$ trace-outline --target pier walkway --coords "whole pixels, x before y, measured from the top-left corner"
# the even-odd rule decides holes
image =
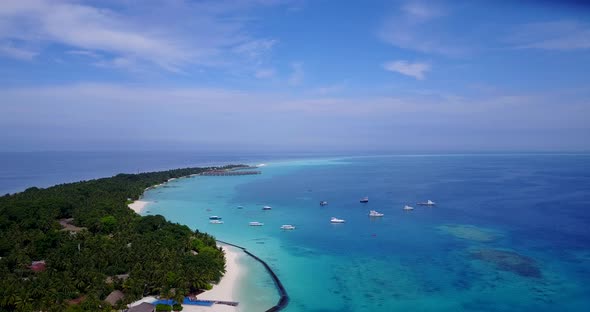
[[[207,171],[200,174],[200,175],[205,176],[235,176],[252,175],[256,175],[261,174],[261,171],[253,170],[247,170],[249,171],[243,170],[236,171],[220,170],[210,170],[212,171]]]

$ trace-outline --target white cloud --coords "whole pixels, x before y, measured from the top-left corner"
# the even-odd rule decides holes
[[[516,48],[531,49],[557,50],[564,51],[590,49],[590,25],[581,23],[574,21],[553,21],[555,22],[533,23],[526,24],[517,28],[511,36],[509,36],[508,41],[514,44]]]
[[[288,79],[288,81],[289,85],[294,86],[300,85],[303,81],[304,77],[303,63],[299,62],[295,62],[297,63],[292,63],[291,66],[292,71]]]
[[[235,61],[230,56],[234,47],[237,51],[254,57],[272,48],[276,41],[272,39],[260,39],[250,36],[246,30],[247,25],[250,21],[241,17],[246,10],[258,5],[270,5],[253,1],[244,1],[234,5],[220,1],[203,2],[165,1],[149,2],[138,7],[136,2],[117,2],[118,6],[122,6],[126,9],[114,11],[106,7],[99,7],[102,2],[95,2],[91,5],[76,1],[60,0],[21,0],[17,1],[0,1],[0,45],[6,46],[6,42],[16,41],[45,46],[53,44],[66,46],[70,50],[101,54],[105,57],[112,57],[114,62],[118,59],[132,59],[139,63],[156,66],[171,71],[180,71],[189,65],[224,66]],[[11,55],[18,57],[18,52]]]
[[[413,77],[419,80],[423,80],[425,73],[429,71],[431,68],[430,64],[426,63],[417,62],[413,63],[403,60],[398,60],[385,63],[383,66],[386,70],[399,73],[405,75]]]

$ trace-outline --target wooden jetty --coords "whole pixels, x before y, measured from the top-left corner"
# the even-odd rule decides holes
[[[239,304],[239,302],[230,301],[212,300],[206,300],[198,299],[194,301],[201,302],[206,302],[214,304],[222,304],[230,306],[238,306]],[[188,303],[189,305],[191,304],[189,303]]]
[[[207,171],[200,174],[203,176],[234,176],[253,175],[257,175],[262,173],[261,171],[253,170],[241,170],[237,171],[219,170],[210,170],[212,171]]]

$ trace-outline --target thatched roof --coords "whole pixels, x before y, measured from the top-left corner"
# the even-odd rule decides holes
[[[124,295],[121,291],[117,290],[115,290],[109,294],[105,300],[107,302],[111,305],[113,306],[119,301],[123,299]]]

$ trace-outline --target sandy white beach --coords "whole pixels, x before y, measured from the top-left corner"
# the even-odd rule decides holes
[[[150,202],[141,200],[137,200],[132,203],[128,205],[128,207],[138,214],[139,214],[144,211],[148,203]]]
[[[226,272],[219,283],[213,286],[213,288],[198,295],[197,299],[202,300],[240,301],[237,297],[237,290],[240,278],[242,278],[245,272],[243,267],[240,263],[240,258],[246,256],[243,251],[235,247],[224,245],[220,245],[225,252],[226,264]],[[220,304],[215,304],[211,307],[199,306],[183,305],[183,311],[196,312],[232,312],[241,311],[240,304],[236,307]]]
[[[235,247],[224,245],[220,245],[223,249],[225,253],[226,263],[226,272],[219,283],[213,286],[213,288],[198,295],[196,299],[203,300],[234,301],[239,301],[237,294],[238,284],[240,280],[245,272],[243,265],[239,262],[241,258],[246,256],[243,251]],[[183,311],[194,312],[234,312],[243,311],[239,304],[237,307],[221,304],[215,304],[211,306],[206,306],[186,305],[183,305]],[[150,296],[129,304],[129,307],[137,306],[143,302],[153,303],[158,299]]]

